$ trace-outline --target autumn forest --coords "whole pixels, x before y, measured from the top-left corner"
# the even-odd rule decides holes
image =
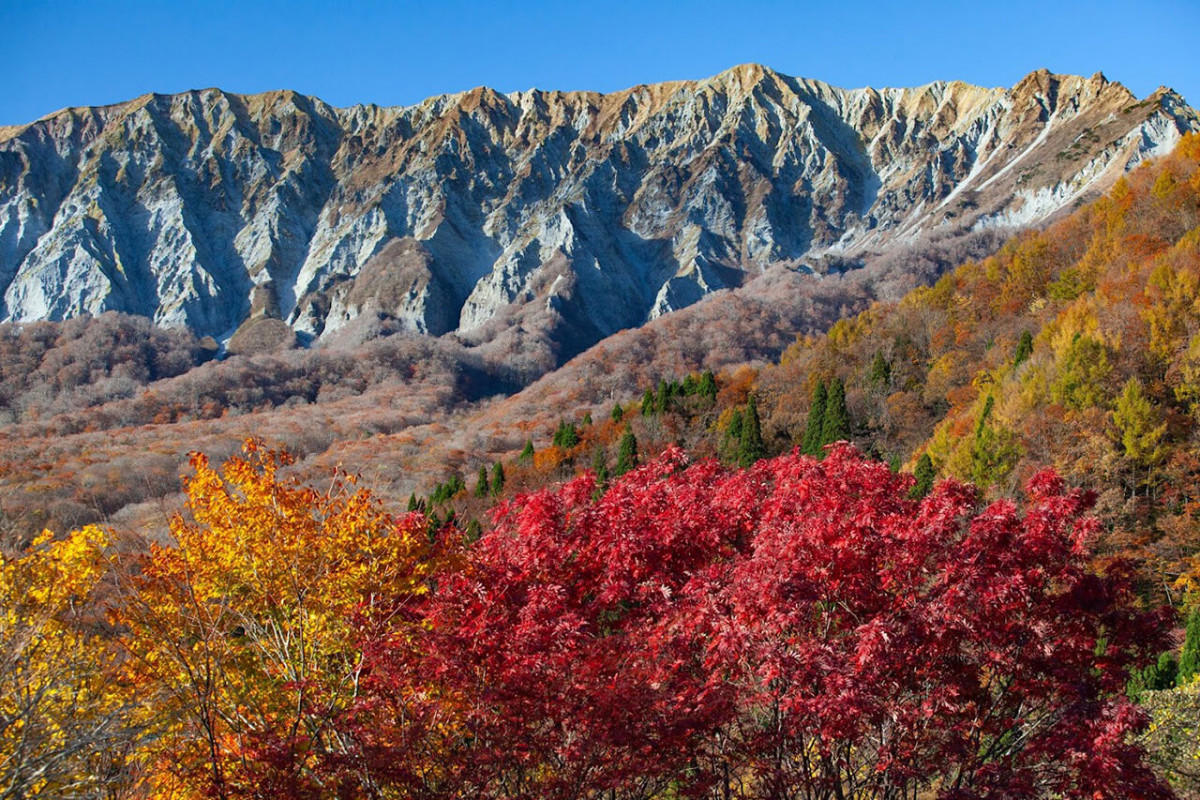
[[[1043,229],[971,240],[976,252],[930,255],[935,281],[889,301],[854,288],[804,298],[810,328],[779,312],[702,368],[688,353],[718,316],[703,304],[636,337],[623,334],[550,372],[554,354],[529,348],[522,358],[490,358],[459,342],[395,335],[341,348],[217,358],[217,343],[119,314],[0,328],[0,798],[663,798],[861,800],[1200,797],[1200,135]],[[651,335],[678,343],[641,358]]]

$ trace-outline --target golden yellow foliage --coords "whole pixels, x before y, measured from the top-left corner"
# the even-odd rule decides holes
[[[20,556],[0,559],[0,797],[52,796],[98,788],[103,774],[119,766],[128,734],[124,724],[129,694],[113,679],[116,655],[106,639],[94,632],[98,620],[87,618],[92,597],[108,570],[106,533],[95,527],[87,527],[58,540],[47,530]]]
[[[372,624],[403,612],[404,606],[425,592],[431,569],[425,519],[415,514],[393,520],[366,490],[355,490],[352,478],[337,479],[322,493],[278,474],[291,459],[248,440],[243,457],[230,459],[219,474],[202,455],[192,455],[195,476],[186,482],[188,517],[176,516],[171,523],[172,547],[156,546],[139,561],[117,620],[127,631],[131,677],[140,683],[147,726],[154,732],[140,755],[158,796],[185,797],[224,796],[246,781],[292,787],[305,783],[320,759],[339,753],[343,747],[331,723],[355,701],[363,662],[356,644],[356,624]]]

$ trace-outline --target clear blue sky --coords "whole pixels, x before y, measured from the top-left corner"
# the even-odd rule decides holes
[[[430,95],[486,85],[505,91],[531,88],[613,90],[645,82],[705,77],[742,62],[761,62],[787,74],[818,78],[844,87],[916,85],[939,79],[960,79],[989,86],[1010,85],[1035,68],[1089,75],[1099,69],[1143,97],[1161,84],[1170,85],[1200,106],[1200,0],[1068,0],[953,2],[946,0],[783,2],[760,0],[533,2],[442,0],[378,2],[176,2],[172,0],[0,0],[0,125],[26,122],[65,106],[113,103],[151,91],[170,92],[214,86],[241,93],[290,87],[339,106],[370,102],[386,105],[414,103]]]

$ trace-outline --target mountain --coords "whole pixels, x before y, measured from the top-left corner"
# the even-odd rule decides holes
[[[1134,164],[1168,151],[1184,132],[1200,129],[1200,117],[1168,88],[1142,100],[1099,74],[1089,78],[1034,72],[1010,89],[988,89],[950,81],[909,89],[842,89],[747,64],[702,81],[656,84],[609,94],[535,91],[501,94],[485,87],[400,108],[357,106],[340,110],[292,91],[243,96],[212,89],[169,96],[149,95],[115,106],[65,110],[28,125],[0,130],[0,321],[56,320],[114,309],[228,340],[241,327],[245,339],[306,342],[372,324],[434,335],[454,333],[469,344],[532,330],[551,331],[560,361],[601,339],[767,272],[817,273],[854,268],[863,257],[928,236],[1035,223],[1103,191]]]

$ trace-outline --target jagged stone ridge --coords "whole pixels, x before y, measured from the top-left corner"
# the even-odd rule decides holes
[[[386,317],[410,331],[480,337],[536,319],[556,324],[581,347],[776,267],[818,270],[823,253],[849,257],[936,230],[1036,223],[1111,184],[1121,172],[1172,147],[1184,132],[1200,129],[1200,117],[1165,87],[1143,100],[1099,74],[1086,78],[1037,71],[1008,90],[943,81],[916,88],[845,90],[751,64],[699,81],[640,86],[614,93],[472,90],[400,108],[337,107],[288,91],[243,96],[210,89],[169,96],[147,95],[119,105],[65,110],[24,126],[0,128],[0,320],[39,320],[119,310],[226,338],[250,319],[281,318],[305,339],[327,336],[363,316]]]

